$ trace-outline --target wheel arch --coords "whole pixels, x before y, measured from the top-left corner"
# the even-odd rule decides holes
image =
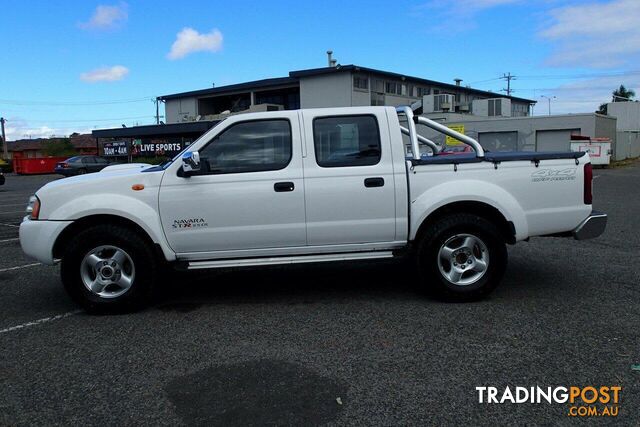
[[[480,216],[490,221],[496,225],[500,231],[506,243],[513,244],[516,242],[516,231],[514,223],[510,221],[496,208],[485,202],[469,200],[448,203],[436,209],[427,216],[421,223],[415,235],[415,241],[419,241],[432,224],[449,214],[456,213],[467,213]]]
[[[117,225],[126,228],[139,235],[149,243],[153,247],[156,254],[166,260],[170,260],[175,257],[173,253],[168,253],[162,245],[154,240],[144,228],[134,221],[126,217],[110,214],[93,214],[74,220],[71,224],[64,228],[56,240],[53,247],[53,258],[58,259],[63,257],[64,249],[75,235],[82,230],[86,229],[93,226],[108,224]]]

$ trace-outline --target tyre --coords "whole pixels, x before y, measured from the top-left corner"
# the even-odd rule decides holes
[[[498,228],[491,222],[484,218],[473,214],[461,213],[449,215],[438,220],[425,232],[418,246],[417,259],[423,282],[431,293],[446,300],[457,301],[471,301],[480,299],[489,294],[500,282],[506,269],[508,256],[504,239]]]
[[[61,268],[61,278],[66,290],[74,301],[81,305],[89,313],[109,313],[134,311],[143,307],[149,300],[159,266],[151,245],[139,234],[125,227],[105,224],[91,227],[78,233],[68,245],[62,259]]]
[[[87,173],[87,170],[85,169],[79,169],[77,173],[79,175],[83,175]]]

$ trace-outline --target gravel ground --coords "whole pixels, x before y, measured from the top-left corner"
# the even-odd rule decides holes
[[[448,304],[426,298],[411,285],[411,277],[402,263],[394,262],[256,269],[244,271],[174,275],[173,286],[162,291],[149,309],[130,315],[90,316],[78,311],[61,286],[58,267],[34,265],[22,253],[16,239],[27,196],[54,176],[8,176],[0,195],[0,425],[103,424],[310,425],[452,425],[557,424],[574,423],[567,404],[479,404],[475,386],[623,386],[618,418],[598,418],[598,422],[640,423],[640,373],[630,367],[640,363],[640,275],[636,266],[640,256],[640,162],[624,168],[595,171],[595,207],[610,214],[607,232],[598,239],[580,242],[567,239],[535,238],[509,248],[509,266],[503,283],[488,300],[466,304]]]

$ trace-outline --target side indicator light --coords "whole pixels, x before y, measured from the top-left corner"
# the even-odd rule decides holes
[[[143,190],[145,188],[143,184],[135,184],[131,186],[132,190],[137,191]]]

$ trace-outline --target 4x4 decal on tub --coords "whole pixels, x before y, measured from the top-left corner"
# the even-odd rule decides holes
[[[186,218],[184,219],[174,219],[172,226],[173,229],[185,229],[204,228],[208,227],[208,224],[204,218]]]
[[[536,171],[531,174],[531,178],[532,182],[566,181],[571,180],[575,180],[576,176],[577,168],[566,168],[564,169],[541,169]]]

